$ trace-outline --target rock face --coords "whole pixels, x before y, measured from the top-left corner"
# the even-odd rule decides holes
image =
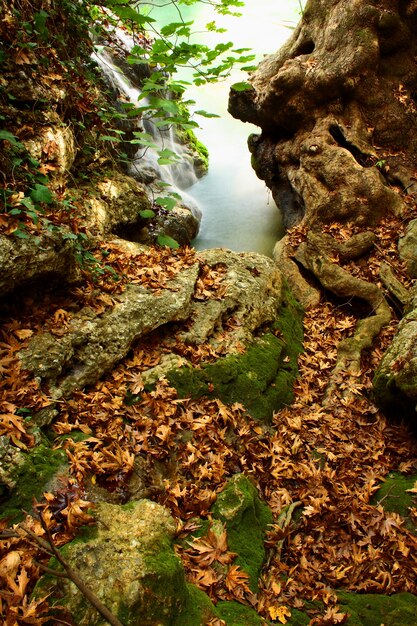
[[[37,280],[45,276],[58,278],[68,283],[75,282],[79,277],[79,269],[77,265],[71,241],[64,236],[70,233],[63,229],[59,232],[46,233],[37,240],[34,236],[26,239],[11,238],[0,234],[0,297],[12,292],[15,288],[26,283]]]
[[[271,189],[275,200],[283,212],[286,225],[291,226],[303,219],[307,225],[349,220],[361,224],[373,224],[388,211],[401,212],[403,202],[389,184],[393,183],[401,188],[416,190],[412,172],[417,142],[414,88],[417,72],[414,60],[416,43],[412,36],[417,21],[417,10],[412,2],[403,11],[398,3],[385,0],[374,6],[358,0],[352,3],[342,1],[310,0],[304,10],[301,22],[288,42],[279,52],[266,58],[251,77],[252,89],[243,92],[231,91],[229,109],[236,118],[261,126],[262,135],[250,137],[249,144],[255,170]]]

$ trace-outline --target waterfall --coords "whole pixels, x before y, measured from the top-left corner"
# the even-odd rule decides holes
[[[157,125],[155,120],[146,116],[139,117],[133,122],[136,126],[135,130],[149,133],[155,146],[139,146],[135,153],[130,158],[127,170],[129,175],[146,185],[155,186],[158,194],[158,182],[162,182],[169,186],[167,191],[177,193],[181,198],[180,204],[188,208],[197,219],[201,220],[201,212],[196,202],[185,190],[196,183],[198,179],[195,168],[193,157],[186,145],[182,145],[176,140],[173,127],[170,123],[163,126]],[[112,54],[104,47],[99,47],[93,54],[93,58],[99,66],[107,83],[118,96],[118,101],[129,103],[135,106],[142,106],[147,103],[145,98],[139,99],[141,95],[140,89],[114,60]],[[117,37],[119,46],[124,50],[133,48],[134,43],[133,38],[120,29],[115,29],[112,34]],[[159,164],[159,152],[163,150],[168,150],[176,155],[175,159],[171,164]]]

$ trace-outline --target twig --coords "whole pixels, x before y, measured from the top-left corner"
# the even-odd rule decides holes
[[[53,541],[50,531],[47,526],[41,512],[39,512],[39,517],[41,525],[47,537],[47,542],[44,538],[39,537],[29,529],[24,526],[20,526],[25,532],[37,542],[38,546],[48,553],[55,557],[65,570],[66,574],[62,575],[54,570],[47,567],[54,576],[66,577],[72,581],[91,604],[111,626],[125,626],[118,619],[99,599],[94,593],[81,579],[62,556]]]

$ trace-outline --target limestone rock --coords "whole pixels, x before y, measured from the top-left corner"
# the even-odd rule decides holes
[[[40,162],[47,163],[50,168],[50,174],[49,178],[54,186],[58,186],[63,185],[67,178],[76,156],[76,150],[74,134],[71,128],[67,126],[58,118],[56,125],[41,128],[39,134],[25,141],[24,144],[31,156]]]
[[[116,170],[111,170],[101,177],[96,176],[81,190],[83,201],[83,218],[88,228],[97,235],[107,235],[129,226],[138,230],[146,223],[139,216],[139,211],[151,209],[151,204],[144,187],[131,177]]]
[[[172,541],[175,531],[175,524],[167,509],[149,500],[140,500],[123,506],[101,503],[96,506],[97,526],[86,531],[74,541],[61,548],[63,556],[84,582],[114,615],[118,616],[122,623],[131,626],[167,626],[175,623],[186,604],[188,595],[182,563],[174,553]],[[64,604],[78,626],[97,626],[107,623],[87,601],[74,584],[62,578],[56,585],[56,579],[45,575],[35,591],[36,595],[48,592],[59,595],[64,594]]]
[[[373,382],[374,394],[376,403],[386,412],[399,420],[408,419],[413,426],[417,427],[416,411],[417,401],[417,307],[401,320],[391,345],[386,352],[376,372]]]
[[[136,285],[129,285],[124,292],[117,297],[117,302],[113,308],[99,316],[88,308],[84,308],[71,319],[68,333],[58,338],[50,333],[46,333],[35,336],[29,344],[28,348],[19,354],[25,367],[50,386],[54,397],[67,396],[75,389],[96,382],[102,374],[108,371],[121,359],[126,355],[133,341],[161,325],[171,321],[185,320],[189,316],[191,299],[198,273],[198,266],[195,265],[183,271],[160,291],[155,293]]]
[[[75,282],[78,278],[79,272],[73,251],[71,241],[65,238],[66,230],[45,233],[38,239],[32,237],[21,239],[0,235],[0,296],[7,294],[22,284],[34,281],[43,276],[57,277],[68,283]]]
[[[199,254],[203,270],[218,271],[219,297],[202,298],[193,302],[190,318],[185,331],[179,331],[176,336],[186,343],[198,345],[206,342],[214,349],[228,354],[211,363],[204,363],[197,367],[185,366],[171,370],[167,375],[170,384],[176,388],[180,397],[200,397],[206,395],[220,399],[226,403],[240,402],[258,420],[269,422],[274,411],[291,402],[293,397],[293,382],[297,372],[297,357],[302,348],[302,310],[291,295],[280,271],[271,259],[255,253],[237,253],[220,249],[212,249]],[[262,328],[269,325],[269,333]]]
[[[198,253],[201,263],[215,270],[219,269],[223,274],[221,280],[223,295],[218,299],[213,298],[194,302],[192,312],[192,322],[188,330],[180,336],[183,341],[198,345],[209,338],[213,333],[213,329],[221,330],[224,322],[233,315],[236,321],[236,330],[230,334],[227,340],[231,347],[239,341],[253,340],[253,331],[268,322],[275,320],[283,300],[283,277],[280,271],[268,257],[255,253],[237,253],[223,249],[210,249]]]

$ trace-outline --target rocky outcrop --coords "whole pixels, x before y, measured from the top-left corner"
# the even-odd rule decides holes
[[[395,336],[391,345],[386,352],[375,374],[373,384],[375,401],[385,412],[398,420],[407,419],[417,429],[416,409],[417,405],[417,305],[416,298],[414,298],[412,309],[400,322]]]
[[[67,396],[74,390],[96,382],[100,377],[125,356],[134,340],[167,322],[185,320],[190,312],[191,300],[198,274],[198,266],[196,265],[183,271],[159,293],[154,293],[135,285],[128,286],[123,293],[115,298],[115,305],[110,311],[99,316],[87,308],[82,310],[71,319],[68,331],[63,337],[58,338],[50,333],[40,334],[33,339],[27,349],[20,354],[24,366],[47,384],[55,397]]]
[[[0,296],[4,296],[23,284],[36,281],[43,277],[56,278],[68,283],[76,282],[80,275],[74,252],[73,242],[70,238],[70,231],[63,228],[58,230],[47,232],[37,238],[28,236],[24,239],[10,237],[0,234]]]
[[[398,249],[400,257],[406,264],[408,273],[411,278],[417,278],[417,220],[415,219],[409,223],[404,236],[399,239]]]

